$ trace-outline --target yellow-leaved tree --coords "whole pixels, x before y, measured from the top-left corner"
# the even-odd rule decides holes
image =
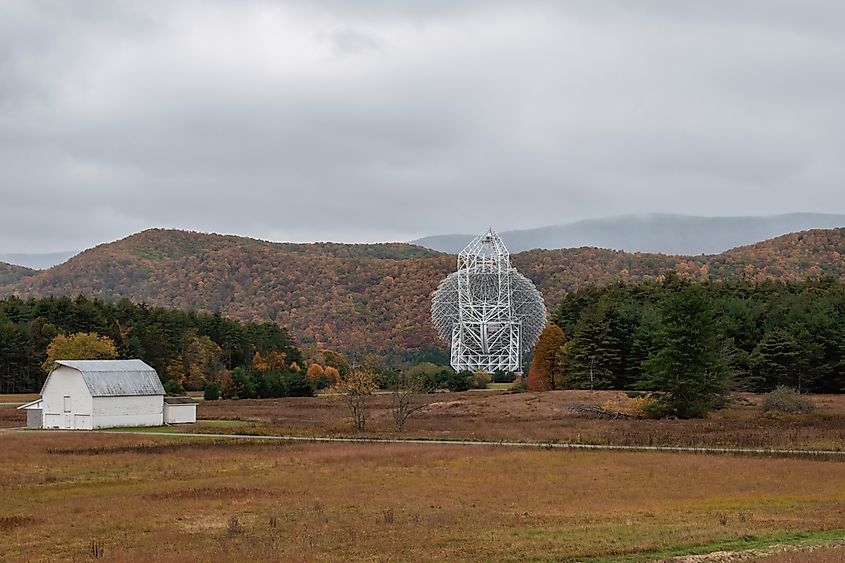
[[[357,368],[349,371],[340,379],[334,387],[335,392],[342,396],[351,414],[353,427],[356,432],[364,432],[369,406],[369,398],[379,389],[375,374],[371,370],[364,368]]]
[[[62,334],[55,336],[48,346],[46,359],[42,364],[42,368],[47,374],[51,371],[55,362],[59,360],[78,360],[113,359],[117,357],[117,350],[113,341],[109,338],[94,332],[87,333],[79,332],[69,335]]]

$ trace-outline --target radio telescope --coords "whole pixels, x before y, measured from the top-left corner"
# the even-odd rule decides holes
[[[457,371],[484,371],[490,373],[498,370],[522,373],[522,357],[534,346],[546,322],[546,311],[543,298],[530,280],[521,274],[511,265],[509,253],[498,234],[491,227],[486,233],[476,238],[459,253],[456,271],[442,280],[433,295],[431,309],[432,321],[441,338],[451,344],[451,365]]]

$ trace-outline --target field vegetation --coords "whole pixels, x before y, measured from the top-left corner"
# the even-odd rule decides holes
[[[845,395],[811,395],[815,410],[805,415],[763,413],[758,405],[764,396],[749,394],[737,395],[730,406],[704,419],[638,419],[601,413],[601,407],[610,405],[624,406],[635,402],[623,393],[614,391],[554,391],[543,393],[509,393],[472,391],[461,393],[440,393],[423,396],[428,405],[414,414],[401,435],[396,433],[394,419],[394,399],[390,393],[371,396],[366,434],[375,437],[411,437],[420,438],[571,442],[624,445],[719,446],[758,448],[845,449]],[[340,397],[322,396],[314,398],[290,398],[274,400],[221,401],[199,404],[199,417],[208,419],[248,421],[249,425],[235,430],[241,433],[345,436],[353,434],[350,417]],[[200,425],[195,431],[206,431]]]
[[[0,466],[0,520],[4,541],[0,543],[0,560],[146,560],[150,561],[279,560],[540,560],[633,561],[712,551],[757,548],[779,543],[823,546],[835,554],[834,541],[845,534],[845,466],[842,462],[654,453],[566,452],[485,447],[378,444],[302,444],[139,437],[130,435],[7,430],[0,433],[5,460]]]
[[[675,446],[845,450],[845,395],[801,395],[812,403],[814,409],[805,415],[761,410],[766,395],[742,394],[734,396],[730,405],[704,419],[639,419],[606,413],[617,413],[637,402],[619,391],[554,391],[543,393],[505,393],[497,391],[470,391],[462,393],[436,393],[414,398],[425,402],[425,406],[406,420],[404,432],[398,434],[395,420],[396,398],[390,392],[370,396],[365,437],[394,437],[590,443],[641,446]],[[317,436],[355,436],[353,420],[342,396],[299,398],[203,401],[198,405],[198,424],[170,427],[181,432]],[[25,425],[25,414],[11,406],[0,406],[0,426],[12,427]]]

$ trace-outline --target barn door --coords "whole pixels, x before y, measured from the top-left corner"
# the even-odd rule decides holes
[[[73,428],[73,419],[72,410],[71,397],[65,394],[63,401],[63,428],[69,429]]]

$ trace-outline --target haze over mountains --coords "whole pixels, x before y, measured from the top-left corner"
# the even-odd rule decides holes
[[[794,232],[811,229],[845,227],[845,214],[792,213],[771,216],[727,217],[711,217],[669,214],[627,215],[587,220],[533,229],[499,232],[511,253],[538,248],[545,249],[574,248],[586,246],[628,251],[686,255],[713,254]],[[427,236],[411,242],[431,249],[456,254],[476,235],[466,234]]]
[[[92,248],[49,270],[40,271],[0,264],[0,295],[16,294],[22,297],[80,295],[112,301],[127,298],[134,302],[184,309],[215,311],[240,320],[271,320],[287,328],[300,344],[322,344],[357,357],[368,351],[412,361],[447,359],[445,344],[438,339],[429,319],[430,295],[442,278],[455,269],[455,256],[404,243],[358,245],[330,243],[305,244],[275,243],[248,238],[172,230],[154,229]],[[514,254],[512,263],[538,286],[549,309],[553,309],[567,292],[589,285],[656,277],[670,270],[695,280],[734,279],[738,278],[791,280],[827,276],[845,279],[845,228],[799,232],[709,256],[674,256],[587,248],[528,251]]]
[[[45,269],[61,263],[67,260],[76,254],[76,251],[67,251],[63,252],[37,253],[14,253],[0,254],[0,262],[21,266],[33,269]]]
[[[510,251],[514,253],[537,248],[548,249],[575,248],[584,246],[626,251],[686,255],[715,254],[732,248],[751,244],[793,232],[822,228],[845,227],[845,214],[792,213],[779,215],[740,217],[711,217],[670,214],[654,214],[626,215],[587,220],[532,229],[500,232]],[[44,253],[0,253],[0,262],[36,269],[46,269],[66,261],[78,252],[67,251]],[[432,250],[456,254],[479,233],[428,236],[410,242]]]

